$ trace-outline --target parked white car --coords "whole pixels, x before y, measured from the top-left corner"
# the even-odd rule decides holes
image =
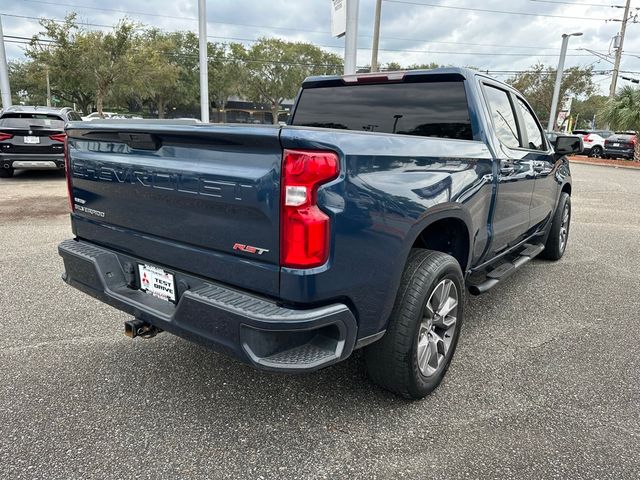
[[[604,150],[605,139],[612,135],[613,131],[603,130],[575,130],[571,133],[575,135],[582,135],[584,148],[583,153],[591,157],[602,157]]]
[[[99,119],[101,118],[98,112],[94,112],[90,114],[85,116],[82,116],[82,120],[85,121],[89,121]],[[103,112],[103,118],[111,118],[117,115],[116,113],[112,112]]]

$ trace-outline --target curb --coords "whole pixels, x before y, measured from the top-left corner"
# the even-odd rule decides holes
[[[600,163],[596,163],[585,161],[570,159],[569,158],[569,162],[578,164],[595,166],[611,168],[616,168],[620,169],[640,171],[640,165],[637,167],[619,165],[611,164]]]

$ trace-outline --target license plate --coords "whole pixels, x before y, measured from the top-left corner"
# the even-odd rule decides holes
[[[612,143],[612,146],[615,147],[619,147],[620,145],[620,143]]]
[[[151,265],[143,264],[139,264],[138,268],[140,287],[141,290],[158,298],[175,303],[175,284],[174,275],[160,268]]]
[[[27,144],[39,144],[40,142],[40,138],[37,136],[24,136],[24,143]]]

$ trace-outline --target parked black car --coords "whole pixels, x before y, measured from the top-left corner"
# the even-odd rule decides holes
[[[616,134],[612,135],[605,140],[603,158],[623,158],[631,160],[634,158],[634,152],[637,141],[637,138],[635,134],[626,133],[624,134]]]
[[[66,136],[64,132],[65,125],[70,121],[81,121],[80,115],[69,107],[59,108],[32,106],[15,106],[5,109],[0,115],[0,177],[11,177],[16,169],[64,169],[64,141]]]

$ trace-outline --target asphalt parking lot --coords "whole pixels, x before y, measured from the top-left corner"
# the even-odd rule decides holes
[[[0,181],[0,333],[0,477],[5,478],[389,478],[639,478],[640,470],[640,171],[574,164],[573,218],[567,254],[558,264],[535,260],[494,291],[469,300],[465,325],[453,365],[441,387],[425,400],[409,403],[371,385],[364,376],[361,356],[311,375],[288,376],[263,373],[168,334],[133,341],[122,334],[122,322],[129,317],[66,286],[59,277],[63,267],[55,246],[70,235],[63,175],[55,172],[28,172]]]

